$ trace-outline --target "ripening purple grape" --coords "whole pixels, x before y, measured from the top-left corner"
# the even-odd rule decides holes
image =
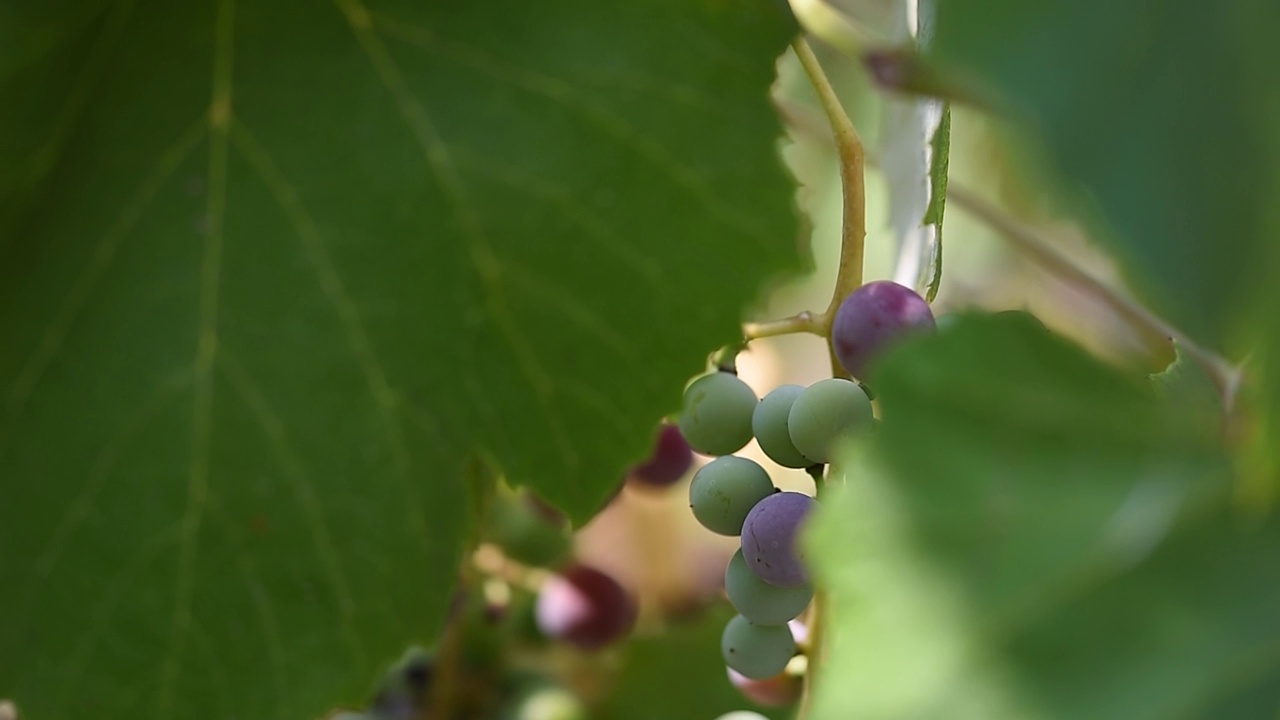
[[[803,548],[797,541],[800,527],[816,503],[812,497],[798,492],[780,492],[765,497],[753,507],[743,524],[741,536],[742,552],[748,566],[762,581],[782,587],[797,587],[809,582]]]
[[[835,353],[841,364],[854,378],[863,379],[871,361],[891,345],[912,333],[935,330],[936,324],[928,303],[911,289],[890,281],[876,281],[864,285],[847,296],[838,309],[831,326],[831,340]]]
[[[731,683],[746,698],[759,705],[766,707],[784,707],[794,704],[799,698],[802,688],[802,682],[799,676],[787,674],[785,671],[773,677],[761,680],[751,679],[726,666],[726,671]]]
[[[637,619],[638,611],[637,604],[629,592],[610,576],[596,569],[583,565],[573,565],[548,579],[540,589],[536,603],[535,615],[539,629],[548,636],[587,650],[597,649],[621,639],[631,631]]]
[[[693,452],[677,426],[663,422],[659,430],[651,455],[646,461],[630,470],[629,477],[633,484],[657,488],[666,488],[677,482],[688,472],[693,462]]]

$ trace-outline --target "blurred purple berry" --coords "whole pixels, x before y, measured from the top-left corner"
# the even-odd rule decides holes
[[[666,488],[679,481],[688,472],[693,462],[693,452],[677,426],[663,422],[658,433],[651,456],[643,463],[631,469],[628,477],[636,484],[657,488]]]

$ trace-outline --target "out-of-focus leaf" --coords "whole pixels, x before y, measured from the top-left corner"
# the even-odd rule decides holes
[[[1274,41],[1274,28],[1280,25],[1280,4],[1272,2],[1214,3],[1093,0],[968,0],[940,4],[935,58],[949,68],[973,73],[988,81],[1029,117],[1044,139],[1051,162],[1071,180],[1079,182],[1114,231],[1114,243],[1132,276],[1176,323],[1206,343],[1250,348],[1259,328],[1241,311],[1262,296],[1275,295],[1280,217],[1274,199],[1280,192],[1280,83],[1276,82],[1280,45]]]
[[[1220,414],[1222,402],[1219,392],[1212,379],[1201,366],[1187,356],[1179,344],[1174,343],[1175,359],[1164,371],[1151,375],[1153,386],[1172,408],[1180,408],[1181,412],[1204,417],[1214,417]]]
[[[833,595],[830,663],[820,678],[816,719],[879,718],[1162,720],[1168,718],[1250,720],[1274,717],[1280,698],[1280,564],[1280,522],[1242,522],[1232,515],[1231,488],[1213,433],[1179,404],[1157,396],[1142,380],[1109,368],[1027,318],[1004,314],[991,317],[962,317],[934,337],[912,341],[884,359],[872,376],[884,418],[878,435],[851,453],[845,468],[847,485],[828,495],[809,538],[818,573]]]

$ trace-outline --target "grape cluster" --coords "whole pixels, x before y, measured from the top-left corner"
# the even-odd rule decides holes
[[[870,398],[860,384],[843,378],[829,378],[808,386],[782,385],[761,398],[731,370],[723,369],[698,378],[687,387],[678,428],[693,450],[716,457],[696,472],[689,488],[691,512],[704,527],[717,534],[740,537],[740,546],[725,570],[725,592],[738,614],[723,629],[721,651],[736,686],[780,679],[797,649],[794,620],[804,613],[814,593],[799,532],[817,503],[810,495],[777,489],[764,468],[752,460],[734,455],[755,437],[762,451],[780,467],[809,469],[816,477],[833,460],[842,438],[871,431],[876,423]],[[861,380],[888,348],[911,335],[935,329],[935,322],[927,302],[907,287],[886,281],[866,284],[844,300],[833,319],[831,342],[836,357],[849,374]]]
[[[722,635],[722,654],[736,685],[780,677],[798,648],[789,622],[803,614],[815,593],[807,571],[803,547],[798,544],[799,529],[816,504],[810,495],[779,490],[765,469],[753,460],[733,455],[754,437],[768,457],[785,468],[814,468],[830,461],[837,440],[848,433],[873,426],[871,403],[859,385],[844,379],[823,380],[806,388],[784,384],[761,399],[733,372],[721,370],[696,379],[687,389],[678,427],[693,449],[716,457],[696,472],[689,487],[691,512],[704,527],[716,534],[741,537],[740,548],[729,562],[725,576],[725,591],[738,614],[728,623]]]

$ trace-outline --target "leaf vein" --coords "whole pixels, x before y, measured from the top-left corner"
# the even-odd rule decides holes
[[[462,63],[496,80],[575,109],[585,118],[664,172],[677,184],[702,203],[716,220],[733,229],[761,242],[769,241],[754,224],[743,221],[741,211],[724,203],[707,182],[698,173],[669,152],[661,143],[649,139],[626,119],[582,94],[568,81],[512,64],[466,45],[442,38],[430,30],[383,15],[376,15],[376,25],[389,35],[421,48]]]
[[[395,102],[423,152],[429,168],[454,209],[456,219],[468,239],[468,254],[485,290],[486,302],[495,325],[510,346],[516,360],[544,411],[558,449],[567,467],[576,468],[580,463],[580,458],[566,431],[563,419],[554,404],[554,385],[531,344],[510,312],[503,290],[501,263],[491,245],[445,143],[436,130],[425,109],[406,87],[401,71],[373,29],[370,14],[357,0],[335,0],[384,86]]]
[[[7,444],[12,426],[21,416],[30,397],[49,365],[61,350],[72,324],[91,296],[101,277],[109,268],[122,243],[132,232],[155,197],[192,152],[206,131],[203,121],[197,122],[164,152],[99,243],[90,262],[66,293],[50,323],[42,333],[39,343],[23,365],[9,392],[6,414],[6,432],[0,439],[0,450]]]
[[[162,670],[157,700],[157,717],[162,720],[173,717],[174,694],[183,663],[186,639],[192,620],[192,606],[201,527],[207,507],[212,446],[213,396],[213,373],[218,341],[217,326],[227,184],[228,136],[232,99],[232,67],[234,48],[234,0],[219,0],[214,31],[214,47],[209,118],[210,138],[208,158],[206,209],[207,231],[204,236],[199,281],[199,324],[194,362],[194,393],[192,413],[192,447],[188,472],[186,505],[181,522],[181,537],[169,647]]]
[[[357,665],[363,665],[368,657],[353,624],[356,608],[353,592],[315,491],[309,482],[301,460],[289,439],[286,428],[279,415],[273,410],[248,371],[227,349],[222,349],[218,364],[222,373],[251,412],[289,483],[307,521],[312,537],[312,541],[329,581],[341,615],[343,635]]]
[[[428,525],[409,474],[410,462],[403,429],[398,412],[399,400],[391,386],[377,357],[356,304],[346,289],[324,246],[319,229],[295,187],[283,174],[272,158],[240,121],[234,120],[232,130],[232,140],[271,193],[293,227],[310,261],[323,294],[333,308],[343,328],[345,338],[356,360],[384,423],[397,478],[410,501],[407,505],[409,519],[417,533],[424,552],[430,553]]]

